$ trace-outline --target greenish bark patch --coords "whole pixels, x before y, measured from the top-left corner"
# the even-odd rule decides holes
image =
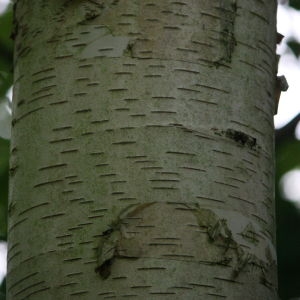
[[[236,0],[220,0],[221,22],[220,40],[223,48],[223,55],[220,59],[216,64],[225,62],[230,63],[232,58],[232,54],[236,45],[236,41],[234,32],[235,28],[235,21],[237,9],[237,5]]]

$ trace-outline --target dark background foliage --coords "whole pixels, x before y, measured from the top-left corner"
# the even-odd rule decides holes
[[[279,189],[279,179],[287,172],[296,168],[300,168],[300,141],[295,138],[295,129],[300,119],[300,114],[284,127],[276,131],[276,203],[277,225],[277,241],[279,273],[279,292],[282,300],[287,300],[293,297],[300,297],[300,210],[291,202],[284,199]],[[12,84],[13,44],[10,38],[12,19],[12,9],[8,9],[5,13],[0,16],[0,99],[3,98]],[[9,155],[9,141],[4,139],[0,138],[0,240],[7,241],[7,210],[8,188],[8,175],[9,169],[8,165]],[[300,43],[295,39],[292,39],[286,42],[296,57],[300,57]],[[290,0],[288,5],[300,11],[300,0]],[[5,279],[0,288],[0,300],[5,299]],[[287,3],[289,0],[281,0],[282,3]]]

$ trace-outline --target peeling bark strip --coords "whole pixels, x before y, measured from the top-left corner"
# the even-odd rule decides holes
[[[210,258],[206,264],[225,266],[231,270],[231,275],[228,279],[234,281],[244,272],[255,272],[262,281],[272,283],[275,263],[275,250],[266,237],[259,235],[259,225],[249,221],[243,216],[238,213],[234,213],[228,218],[224,212],[207,209],[194,204],[157,203],[159,202],[131,206],[124,210],[113,224],[102,233],[97,255],[97,266],[95,270],[104,280],[115,274],[110,270],[123,259],[162,258],[167,257],[185,261],[203,261],[208,254]],[[160,215],[159,222],[153,223],[153,216]],[[192,236],[193,236],[193,245],[189,243]],[[239,227],[234,223],[239,219]],[[202,253],[207,250],[211,253]]]
[[[201,2],[200,13],[200,17],[197,21],[201,31],[193,34],[191,38],[190,33],[183,37],[183,42],[181,46],[177,46],[174,51],[175,41],[180,31],[186,32],[185,26],[169,25],[169,23],[173,23],[169,15],[172,11],[169,12],[164,3],[158,4],[153,4],[153,7],[160,6],[163,13],[161,25],[155,16],[151,14],[151,9],[152,5],[147,5],[150,15],[145,15],[146,22],[151,24],[143,29],[146,37],[151,29],[153,37],[158,31],[160,25],[165,32],[156,42],[154,39],[142,38],[131,33],[130,40],[126,39],[121,47],[115,47],[114,42],[122,43],[113,39],[122,38],[116,36],[119,30],[111,26],[102,26],[109,32],[108,41],[93,37],[93,44],[81,43],[79,46],[84,49],[81,58],[87,58],[88,53],[92,53],[90,47],[96,48],[96,44],[101,45],[105,48],[101,55],[102,56],[118,57],[122,55],[122,50],[126,49],[125,53],[131,57],[148,59],[153,58],[163,58],[168,59],[173,56],[177,59],[187,55],[192,57],[199,56],[199,61],[208,63],[217,67],[223,64],[230,64],[233,52],[236,45],[235,33],[235,21],[237,13],[237,5],[236,0],[221,0],[209,3]],[[84,2],[67,0],[59,11],[60,17],[63,20],[68,19],[66,13],[72,12],[76,17],[77,24],[86,25],[97,23],[95,19],[103,18],[104,19],[112,15],[112,11],[117,9],[119,2],[114,0],[106,1],[101,1],[85,0]],[[189,5],[184,2],[177,2],[174,6],[185,8]],[[121,13],[127,20],[136,15],[132,13]],[[179,12],[174,14],[184,21],[187,15]],[[147,51],[142,50],[147,43],[151,44],[151,50]],[[207,24],[216,22],[213,29],[207,29]],[[131,26],[130,22],[119,23],[125,26]],[[77,53],[74,44],[72,52]],[[193,12],[193,18],[196,18],[196,12]],[[213,8],[213,13],[207,12]],[[112,52],[114,51],[118,48],[119,52]],[[164,43],[164,48],[159,47]]]
[[[274,104],[276,28],[275,24],[276,0],[181,0],[177,1],[147,0],[71,0],[41,1],[21,0],[15,7],[15,73],[8,233],[9,237],[7,295],[8,300],[65,299],[153,299],[176,300],[187,299],[274,300],[277,296],[273,187],[273,114]]]
[[[122,249],[124,246],[124,241],[122,244],[122,240],[130,238],[130,236],[126,229],[128,230],[128,222],[125,221],[132,218],[139,218],[138,214],[148,207],[155,203],[145,203],[145,204],[130,206],[120,213],[117,219],[110,225],[108,229],[103,232],[100,243],[97,253],[97,267],[95,268],[95,272],[99,273],[103,279],[107,279],[111,273],[111,267],[115,258],[117,257],[138,258],[140,257],[140,253],[139,245],[131,241],[131,249]]]

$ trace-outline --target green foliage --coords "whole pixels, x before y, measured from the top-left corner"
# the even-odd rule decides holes
[[[300,114],[282,129],[276,131],[276,208],[277,230],[277,244],[278,264],[279,286],[279,292],[281,300],[287,300],[293,297],[300,296],[300,236],[299,232],[300,226],[300,210],[292,203],[283,198],[279,189],[279,180],[285,173],[300,166],[300,159],[299,155],[300,151],[300,141],[295,138],[295,129],[300,119]]]
[[[300,43],[294,39],[290,39],[292,40],[287,41],[287,46],[290,48],[294,55],[298,58],[300,55]],[[279,3],[284,4],[286,4],[288,1],[289,6],[297,10],[300,10],[300,0],[279,0]]]
[[[0,82],[0,98],[4,97],[7,91],[12,85],[13,51],[13,42],[10,38],[10,34],[12,26],[12,9],[8,9],[5,13],[0,16]],[[9,166],[8,167],[9,150],[9,141],[0,138],[0,240],[6,240],[7,220],[7,210],[8,188],[8,172]]]
[[[8,189],[8,171],[9,165],[8,167],[9,149],[9,141],[0,138],[0,239],[2,240],[6,240],[7,222],[7,209]]]
[[[285,141],[284,144],[278,144],[276,148],[276,176],[278,181],[286,172],[299,167],[300,169],[300,161],[299,157],[300,149],[300,142],[294,138],[287,141]]]
[[[300,159],[299,155],[300,151],[300,142],[296,139],[294,134],[296,126],[300,119],[299,114],[295,119],[290,122],[281,132],[276,145],[276,200],[277,222],[277,248],[278,260],[279,282],[279,292],[282,300],[287,300],[293,297],[300,297],[300,236],[299,232],[300,226],[300,211],[290,202],[283,199],[279,191],[279,185],[278,183],[283,174],[295,168],[300,168]],[[288,46],[298,59],[300,55],[300,43],[293,39],[292,39],[287,42]],[[300,10],[300,0],[289,0],[289,5],[296,10]]]
[[[12,28],[12,10],[10,9],[0,16],[0,29],[1,27],[0,34],[0,97],[4,96],[7,91],[11,86],[13,77],[12,75],[13,55],[13,42],[10,37],[10,33]]]
[[[0,290],[0,300],[5,300],[6,298],[6,280],[4,279],[1,285]]]
[[[300,53],[300,43],[295,40],[291,40],[287,42],[287,44],[297,58],[299,57]]]
[[[279,289],[280,299],[287,300],[292,297],[296,297],[300,295],[300,284],[299,286],[300,278],[300,237],[299,233],[300,223],[300,215],[299,211],[294,204],[281,198],[277,192],[277,195],[277,234],[277,245],[278,265]]]
[[[300,296],[300,238],[299,232],[300,224],[300,210],[292,203],[283,198],[282,194],[280,192],[279,181],[285,173],[292,170],[300,167],[300,159],[299,155],[300,151],[300,141],[295,138],[295,130],[300,120],[300,113],[284,127],[276,132],[276,203],[277,237],[278,272],[279,286],[279,295],[282,300],[288,300],[292,298]],[[289,46],[297,57],[299,56],[299,44],[296,42],[293,43],[289,43]]]
[[[300,0],[290,0],[289,3],[290,6],[298,10],[300,10]]]

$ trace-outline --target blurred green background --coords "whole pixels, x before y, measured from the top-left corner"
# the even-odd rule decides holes
[[[276,131],[276,199],[278,258],[279,272],[279,292],[282,300],[286,300],[294,298],[300,299],[300,211],[293,202],[291,202],[284,198],[280,189],[280,180],[285,173],[295,169],[300,169],[300,142],[295,135],[295,131],[300,119],[300,113],[285,126]],[[5,96],[12,85],[13,51],[13,44],[10,37],[12,20],[12,10],[10,6],[5,12],[0,15],[0,137],[0,169],[0,238],[3,244],[7,239],[6,231],[7,229],[7,209],[8,187],[8,175],[9,169],[8,165],[9,155],[9,139],[3,139],[4,133],[5,122],[8,123],[9,115],[5,110],[9,106],[9,102]],[[291,38],[287,43],[289,51],[292,51],[295,56],[299,58],[300,50],[300,45],[296,38]],[[300,10],[300,0],[281,0],[295,9]],[[0,290],[0,300],[5,298],[5,281],[3,279]]]

